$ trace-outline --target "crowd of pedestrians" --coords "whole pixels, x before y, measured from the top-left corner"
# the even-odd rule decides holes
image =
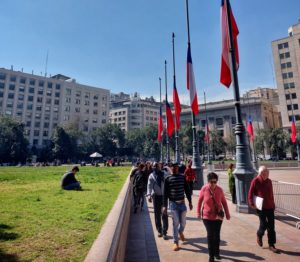
[[[184,231],[186,224],[187,205],[191,211],[193,208],[192,200],[193,186],[196,181],[196,176],[195,172],[192,168],[191,160],[186,167],[184,163],[177,163],[167,164],[155,162],[137,163],[130,173],[133,189],[134,214],[138,211],[142,212],[144,203],[146,197],[148,201],[153,203],[155,223],[158,237],[168,240],[169,216],[172,218],[173,251],[180,251],[179,240],[186,241]],[[218,176],[214,171],[207,174],[207,184],[201,188],[196,209],[197,217],[202,220],[207,233],[207,241],[209,257],[209,261],[213,261],[221,259],[220,250],[220,237],[221,229],[224,218],[230,221],[230,214],[226,199],[223,190],[218,184]],[[275,247],[276,237],[274,221],[274,212],[275,208],[272,184],[269,178],[269,170],[264,166],[260,167],[258,176],[253,179],[249,192],[248,197],[249,206],[256,210],[260,223],[257,232],[257,243],[261,248],[263,245],[263,235],[267,229],[268,234],[268,240],[269,248],[272,252],[277,253],[281,252]],[[234,167],[231,163],[228,168],[228,175],[229,189],[232,196],[232,201],[235,205],[237,201],[236,194],[235,179],[233,173]],[[264,200],[261,210],[255,204],[255,197],[259,197]]]

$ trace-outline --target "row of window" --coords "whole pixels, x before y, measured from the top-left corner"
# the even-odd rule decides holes
[[[223,118],[216,118],[215,121],[216,126],[222,126],[224,125],[224,121]],[[201,126],[203,129],[206,125],[206,119],[202,119],[201,122]],[[231,124],[234,125],[236,124],[236,117],[231,117]]]
[[[295,118],[296,121],[300,121],[300,115],[295,115],[294,114]],[[289,116],[289,122],[292,122],[293,116]]]
[[[284,95],[286,96],[286,100],[292,99],[296,99],[297,98],[297,94],[296,93],[293,93],[289,94]]]
[[[114,116],[121,115],[125,115],[126,113],[126,111],[118,111],[120,112],[116,112],[115,111]]]
[[[66,90],[66,95],[71,95],[72,93],[72,89],[68,88]],[[76,97],[81,97],[81,91],[77,90],[75,94]],[[84,97],[84,98],[88,98],[88,99],[90,98],[90,94],[89,92],[85,92]],[[99,99],[99,95],[97,94],[96,93],[93,97],[94,100],[98,100]],[[103,96],[102,99],[104,101],[106,101],[106,96]]]
[[[288,63],[282,63],[281,65],[281,69],[291,68],[292,67],[292,63],[290,62],[286,62]]]
[[[35,79],[29,79],[22,77],[19,78],[19,83],[24,84],[28,81],[29,85],[34,86],[38,83],[38,86],[41,87],[45,87],[46,83],[48,88],[53,88],[55,86],[56,89],[59,90],[61,89],[61,85],[60,84],[53,84],[55,83],[50,82],[46,82],[43,80],[36,81]],[[17,76],[11,75],[9,79],[11,83],[12,82],[17,82]],[[4,73],[0,73],[0,80],[6,80],[6,74]]]
[[[291,105],[287,105],[287,110],[289,111],[294,110],[298,110],[299,106],[298,108],[298,104],[292,104],[294,105],[289,104]]]
[[[284,89],[289,89],[292,88],[290,89],[295,88],[295,83],[293,82],[289,83],[284,83]]]
[[[293,72],[289,72],[287,73],[283,73],[282,76],[283,79],[293,78]]]
[[[279,44],[278,43],[278,48],[279,50],[284,48],[288,48],[289,46],[288,42],[283,43]]]
[[[282,59],[289,58],[290,56],[290,52],[287,52],[279,54],[279,58]]]

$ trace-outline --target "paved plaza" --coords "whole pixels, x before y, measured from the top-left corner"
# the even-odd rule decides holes
[[[172,221],[169,217],[169,231],[168,229],[169,240],[158,239],[155,227],[152,202],[143,211],[131,215],[131,219],[127,246],[126,261],[173,261],[208,261],[208,254],[206,238],[206,232],[202,221],[196,218],[196,209],[199,191],[194,191],[193,200],[194,209],[187,212],[187,225],[185,230],[186,242],[180,242],[180,250],[176,252],[172,250]],[[231,221],[224,220],[221,232],[221,251],[222,261],[300,261],[300,230],[292,226],[277,220],[276,221],[277,242],[276,246],[281,250],[281,254],[274,254],[268,250],[267,237],[264,237],[264,244],[263,248],[259,247],[256,242],[256,232],[258,225],[258,216],[251,214],[242,214],[235,212],[235,206],[228,200],[231,216]],[[299,169],[292,172],[284,170],[279,171],[271,170],[270,176],[273,180],[276,175],[281,180],[282,176],[290,177],[290,181],[297,182],[294,174],[300,173]]]

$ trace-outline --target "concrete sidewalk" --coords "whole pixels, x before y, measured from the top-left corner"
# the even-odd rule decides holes
[[[187,212],[187,223],[185,231],[186,242],[180,242],[180,250],[176,252],[172,251],[173,240],[172,239],[172,221],[169,217],[169,231],[168,229],[169,240],[165,240],[157,237],[157,233],[155,229],[154,217],[152,204],[148,204],[148,209],[141,213],[131,214],[131,218],[127,246],[126,261],[169,261],[173,262],[178,261],[208,261],[208,254],[205,228],[202,222],[196,218],[196,209],[199,191],[194,191],[193,201],[194,209]],[[266,234],[264,237],[264,248],[259,247],[256,242],[256,232],[258,225],[258,217],[250,214],[241,214],[235,212],[235,205],[228,201],[231,214],[231,221],[224,220],[221,231],[221,253],[222,261],[283,261],[287,262],[300,260],[300,230],[276,220],[275,224],[277,235],[277,242],[276,247],[282,250],[281,254],[274,254],[268,250],[267,239]]]

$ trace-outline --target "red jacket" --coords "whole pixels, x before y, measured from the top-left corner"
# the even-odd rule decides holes
[[[208,184],[203,186],[199,194],[198,204],[197,209],[197,215],[202,217],[204,219],[213,220],[217,220],[217,212],[215,204],[215,202],[212,197],[211,194],[209,185]],[[223,207],[227,219],[229,219],[230,215],[226,199],[225,198],[222,188],[217,185],[213,193],[219,210]]]
[[[273,192],[272,181],[268,178],[265,180],[259,175],[252,180],[249,191],[248,196],[248,201],[250,205],[254,206],[254,202],[253,199],[254,195],[263,198],[263,209],[275,209],[275,205]]]
[[[195,180],[196,176],[196,174],[194,170],[189,166],[188,166],[184,173],[185,178],[187,182],[193,182]]]

